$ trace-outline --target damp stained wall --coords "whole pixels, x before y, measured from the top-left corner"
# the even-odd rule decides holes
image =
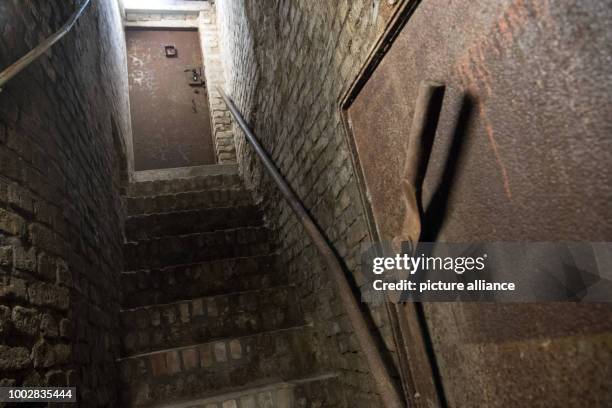
[[[117,407],[116,381],[118,372],[115,362],[118,352],[119,271],[123,270],[121,253],[123,214],[120,193],[126,180],[129,149],[129,117],[125,44],[119,11],[114,1],[92,1],[75,27],[47,53],[8,83],[0,95],[0,386],[77,386],[81,407]],[[0,69],[7,67],[57,29],[71,16],[78,2],[68,1],[31,2],[1,1],[0,20],[4,31],[0,39]]]

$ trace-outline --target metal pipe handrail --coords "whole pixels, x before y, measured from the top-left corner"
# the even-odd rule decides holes
[[[14,63],[0,73],[0,92],[2,89],[3,85],[24,69],[44,53],[67,33],[70,31],[91,0],[85,0],[78,10],[73,13],[68,21],[58,30]]]
[[[216,88],[235,119],[245,134],[247,140],[252,146],[290,206],[302,224],[320,253],[323,257],[330,272],[339,289],[339,296],[345,308],[357,339],[365,356],[384,405],[388,408],[396,408],[405,407],[394,381],[372,334],[343,269],[335,253],[321,231],[308,213],[300,200],[277,169],[270,157],[258,141],[233,102],[220,87]]]

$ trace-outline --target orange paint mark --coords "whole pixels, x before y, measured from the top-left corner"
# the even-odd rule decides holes
[[[523,0],[516,0],[509,8],[506,13],[506,17],[509,25],[512,31],[516,31],[528,21],[528,16],[526,12],[525,4]]]
[[[482,100],[494,93],[491,81],[491,74],[487,67],[487,56],[495,55],[497,57],[501,57],[505,49],[512,46],[518,33],[534,19],[550,27],[556,25],[550,10],[550,0],[514,0],[498,20],[494,23],[491,34],[468,48],[462,58],[458,60],[455,66],[460,80],[466,91],[471,94],[480,96],[481,101],[479,111],[490,145],[501,174],[505,194],[511,200],[512,194],[508,173],[501,156],[492,124],[487,117],[487,113]]]
[[[547,19],[551,17],[550,9],[550,5],[548,0],[534,0],[536,1],[531,1],[531,3],[536,14],[536,17]]]
[[[511,43],[513,38],[512,31],[510,26],[506,20],[504,14],[500,19],[497,24],[498,28],[498,31],[501,35],[503,39],[506,43]]]
[[[509,178],[504,164],[503,163],[494,134],[492,126],[490,125],[485,117],[482,118],[486,122],[485,127],[487,135],[497,162],[500,168],[503,182],[504,189],[508,198],[511,199],[512,195],[510,187]],[[481,109],[481,115],[485,116],[484,114]]]
[[[508,198],[512,200],[512,194],[508,174],[499,151],[498,145],[495,139],[493,128],[486,114],[484,106],[480,102],[479,107],[479,115],[483,122],[489,142],[491,146],[495,159],[499,167],[505,193]],[[473,72],[469,64],[463,63],[457,66],[458,75],[467,93],[472,94],[477,94],[475,91],[477,87]]]

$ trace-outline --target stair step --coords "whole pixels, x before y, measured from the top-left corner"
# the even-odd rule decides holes
[[[238,174],[238,164],[218,164],[202,165],[163,169],[141,170],[133,172],[133,180],[137,182],[160,180],[169,180],[193,177],[218,175],[223,174]]]
[[[172,303],[135,308],[121,311],[121,324],[123,336],[123,355],[129,355],[211,341],[216,339],[242,336],[279,329],[283,329],[303,324],[298,303],[292,301],[295,297],[295,289],[291,286],[280,287],[188,300]]]
[[[252,204],[252,197],[249,191],[242,188],[236,188],[232,189],[216,189],[173,193],[169,194],[162,194],[133,197],[128,197],[126,201],[129,215],[150,214],[160,213],[184,210],[237,206],[248,205]]]
[[[278,265],[278,257],[274,255],[259,256],[228,259],[187,265],[173,266],[160,269],[142,270],[121,273],[122,307],[131,308],[162,303],[169,303],[184,299],[218,295],[231,292],[238,292],[259,289],[267,287],[283,285],[287,283],[287,276]]]
[[[305,407],[346,408],[341,391],[345,386],[341,382],[338,374],[330,373],[332,374],[323,375],[303,380],[294,381],[293,383],[291,407]],[[362,399],[359,404],[355,404],[355,406],[379,406],[378,396],[373,393],[371,395],[372,399],[371,403]],[[223,407],[213,407],[216,408],[225,408]],[[246,408],[240,406],[237,408]]]
[[[330,398],[322,398],[306,383],[324,381],[309,377],[316,373],[317,356],[312,349],[316,334],[304,321],[294,289],[279,266],[270,231],[263,224],[263,218],[250,193],[243,187],[235,166],[209,166],[139,172],[128,188],[124,252],[125,270],[121,275],[123,309],[121,313],[122,357],[117,361],[121,371],[121,398],[123,407],[242,408],[290,408],[310,405],[309,398],[316,398],[318,406],[336,407]]]
[[[238,188],[242,187],[242,183],[238,174],[219,174],[217,175],[196,176],[192,177],[157,180],[143,181],[131,183],[128,187],[128,197],[149,196],[163,194],[168,194],[191,191]]]
[[[269,230],[263,227],[248,227],[242,228],[176,236],[155,238],[124,243],[124,263],[127,270],[151,269],[175,265],[193,264],[199,262],[231,258],[270,254],[273,248],[271,243]]]
[[[325,404],[321,405],[307,404],[311,401],[305,401],[301,391],[304,387],[328,389],[327,383],[337,383],[338,373],[328,373],[316,376],[301,378],[293,381],[272,383],[254,387],[232,390],[220,395],[214,395],[186,401],[176,401],[168,404],[154,405],[153,408],[224,408],[228,407],[235,408],[292,408],[312,406],[329,408],[338,406]],[[327,402],[332,401],[327,398],[323,399],[317,396],[317,402],[323,400]]]
[[[263,215],[257,206],[243,206],[190,210],[159,214],[131,216],[126,219],[126,236],[129,241],[151,238],[195,233],[253,226],[261,226],[263,222]]]
[[[288,329],[262,333],[254,335],[199,344],[143,354],[119,360],[124,384],[122,395],[125,406],[141,407],[172,400],[192,398],[212,393],[221,394],[238,387],[248,387],[261,382],[279,382],[303,377],[312,374],[315,360],[308,347],[313,333],[311,328],[302,326]]]

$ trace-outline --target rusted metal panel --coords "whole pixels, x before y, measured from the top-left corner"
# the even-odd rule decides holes
[[[215,163],[208,98],[205,88],[191,86],[190,72],[194,69],[199,70],[203,66],[198,35],[196,30],[157,30],[153,29],[141,30],[133,29],[126,32],[129,72],[130,100],[133,129],[135,170],[146,170],[211,164]],[[176,50],[176,56],[166,55],[173,45]]]
[[[609,2],[593,1],[504,0],[495,2],[427,0],[420,3],[384,58],[348,109],[358,166],[366,186],[373,218],[381,239],[389,241],[400,234],[407,210],[401,206],[401,173],[405,165],[409,132],[419,85],[424,80],[445,84],[446,91],[423,188],[422,240],[455,242],[478,241],[548,241],[565,240],[612,241],[612,81],[609,59],[612,54],[612,9]],[[541,406],[604,406],[612,403],[612,358],[612,309],[606,305],[493,305],[427,304],[425,311],[449,406],[529,406],[534,400]]]

